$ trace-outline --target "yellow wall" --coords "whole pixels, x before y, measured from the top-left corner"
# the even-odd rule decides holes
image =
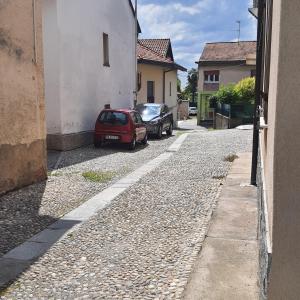
[[[43,79],[42,34],[41,28],[42,20],[40,0],[34,1],[35,9],[34,13],[32,0],[16,0],[12,1],[2,1],[0,7],[0,102],[0,193],[35,181],[46,177],[45,129],[45,116]]]
[[[147,103],[147,81],[155,81],[155,103],[163,103],[163,72],[169,69],[164,67],[145,64],[138,64],[138,72],[141,73],[141,88],[138,94],[138,103]],[[174,120],[177,120],[177,70],[173,70],[166,73],[165,76],[165,104],[169,106],[172,109],[173,113]],[[170,94],[170,81],[171,83],[171,97]]]

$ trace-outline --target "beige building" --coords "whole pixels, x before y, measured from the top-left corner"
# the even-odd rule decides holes
[[[42,41],[41,31],[42,11],[40,0],[15,0],[13,1],[1,1],[0,8],[0,114],[0,194],[8,191],[46,178],[46,162],[44,100]]]
[[[138,71],[138,88],[137,103],[164,103],[173,111],[173,115],[175,122],[177,119],[177,111],[178,107],[177,102],[177,76],[178,70],[183,71],[187,71],[185,68],[177,64],[174,60],[171,43],[170,39],[139,39],[137,47]]]
[[[209,103],[208,98],[219,89],[222,85],[235,84],[245,78],[255,76],[256,41],[242,41],[240,42],[229,42],[207,43],[198,62],[198,88],[199,101],[198,105],[200,110],[199,118],[199,122],[202,121],[211,120],[213,116],[210,113]]]
[[[299,99],[300,91],[300,17],[300,5],[299,0],[271,0],[263,1],[254,1],[255,7],[251,11],[258,19],[259,43],[257,61],[257,105],[261,113],[257,116],[258,125],[254,133],[253,170],[252,183],[256,182],[256,163],[258,154],[258,170],[257,183],[260,191],[259,198],[261,208],[260,219],[260,237],[261,247],[260,251],[262,300],[267,298],[271,300],[288,299],[299,299],[300,291],[300,157],[300,136],[299,123],[300,103]]]

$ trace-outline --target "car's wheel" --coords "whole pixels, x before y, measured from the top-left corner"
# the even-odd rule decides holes
[[[173,124],[171,123],[169,128],[166,132],[168,136],[171,136],[173,132]]]
[[[96,140],[95,138],[94,142],[94,146],[95,148],[99,148],[103,145],[102,144],[101,140]]]
[[[142,144],[145,145],[148,143],[148,136],[146,132],[144,139],[142,140]]]
[[[158,139],[161,139],[162,137],[163,128],[161,124],[158,129],[157,136]]]
[[[130,142],[128,146],[129,150],[135,150],[136,146],[136,137],[133,137],[132,141]]]

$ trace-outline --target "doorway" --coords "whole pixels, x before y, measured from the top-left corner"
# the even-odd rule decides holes
[[[147,102],[150,103],[154,103],[155,101],[155,96],[154,98],[155,90],[155,82],[153,81],[147,81]]]

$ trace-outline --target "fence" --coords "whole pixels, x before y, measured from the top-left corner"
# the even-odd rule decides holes
[[[215,115],[214,126],[217,129],[223,129],[228,126],[228,128],[233,128],[237,126],[245,124],[249,124],[253,122],[254,106],[253,104],[218,104],[215,110],[216,111]]]

